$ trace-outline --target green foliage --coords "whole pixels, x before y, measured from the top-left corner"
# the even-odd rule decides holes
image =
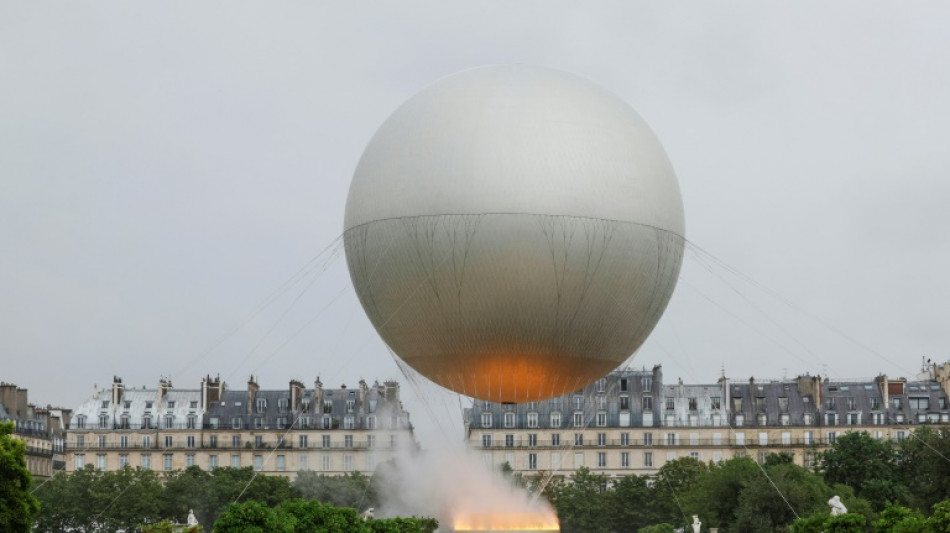
[[[325,533],[340,531],[360,531],[363,527],[363,523],[360,519],[355,509],[347,507],[336,507],[313,500],[292,499],[284,502],[278,507],[279,511],[294,518],[295,525],[293,531],[300,533]]]
[[[878,533],[916,533],[925,531],[925,518],[918,512],[913,510],[899,505],[893,504],[885,508],[880,514],[879,519],[874,522],[874,530]]]
[[[853,513],[846,513],[839,515],[830,517],[827,523],[825,533],[863,533],[867,522],[866,518],[862,515]]]
[[[141,526],[141,533],[203,533],[204,529],[201,525],[183,528],[167,520],[161,520],[163,521],[153,524]]]
[[[679,523],[683,521],[683,514],[682,506],[687,500],[686,496],[702,477],[708,473],[709,466],[691,457],[686,457],[666,462],[658,471],[653,481],[654,495],[654,501],[651,507],[653,511],[651,523]]]
[[[950,456],[950,428],[946,427],[935,429],[928,426],[922,426],[909,437],[901,442],[898,451],[897,469],[899,473],[899,479],[909,490],[911,497],[910,505],[923,512],[929,511],[934,505],[950,496],[950,462],[945,459]]]
[[[434,533],[438,530],[439,522],[431,518],[421,518],[413,517],[409,518],[398,517],[387,519],[365,521],[365,527],[369,533]]]
[[[26,447],[22,441],[13,437],[15,426],[13,422],[0,422],[0,531],[14,533],[30,531],[35,517],[40,510],[40,503],[30,492],[32,477],[27,468],[25,459]]]
[[[838,483],[850,486],[858,496],[868,499],[875,509],[883,509],[889,501],[902,501],[907,495],[906,487],[898,483],[897,459],[899,454],[890,441],[876,439],[866,432],[848,432],[837,438],[831,448],[820,454],[819,471],[829,485]]]
[[[796,519],[791,525],[791,529],[792,533],[823,533],[827,527],[827,523],[831,517],[827,512],[819,512],[803,518]]]
[[[629,531],[637,531],[651,523],[651,505],[653,492],[646,476],[631,475],[622,478],[612,485],[612,490],[608,493],[609,501],[610,530],[618,532]]]
[[[301,497],[313,499],[339,507],[349,507],[359,510],[378,506],[378,496],[373,486],[372,479],[358,472],[341,476],[330,476],[322,475],[312,471],[299,471],[293,487]]]
[[[755,479],[762,476],[760,469],[751,458],[744,456],[719,462],[710,466],[708,472],[697,480],[693,487],[682,499],[689,514],[698,514],[709,527],[727,527],[735,522],[740,496],[745,488]]]
[[[950,533],[950,499],[946,499],[938,503],[933,506],[931,516],[926,519],[926,531],[929,533]]]
[[[605,476],[592,473],[586,468],[581,468],[573,476],[571,482],[559,486],[553,496],[553,502],[559,518],[562,533],[571,533],[575,532],[588,533],[606,532],[610,530],[610,519],[609,515],[610,505],[604,494],[607,489],[608,482]]]
[[[784,463],[765,468],[747,480],[738,497],[738,504],[735,511],[735,520],[732,525],[742,531],[769,531],[792,522],[798,516],[806,515],[823,508],[830,495],[830,490],[820,477],[797,465]]]
[[[214,523],[213,533],[294,533],[296,521],[293,517],[277,511],[260,502],[254,501],[247,501],[240,503],[233,503],[222,513]]]
[[[648,526],[639,529],[637,533],[675,533],[676,530],[673,525],[666,523],[662,523],[654,525]]]

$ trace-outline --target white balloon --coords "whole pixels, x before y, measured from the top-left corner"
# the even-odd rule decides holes
[[[682,260],[684,237],[683,208],[677,181],[664,151],[645,122],[622,100],[582,78],[549,69],[518,65],[480,67],[445,77],[409,99],[383,123],[364,151],[353,178],[346,208],[344,240],[350,274],[363,307],[382,338],[408,365],[438,384],[476,398],[504,402],[536,401],[578,390],[621,364],[642,344],[660,318],[675,287]]]

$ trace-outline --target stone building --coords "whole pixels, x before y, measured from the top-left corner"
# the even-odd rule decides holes
[[[128,465],[167,471],[196,466],[206,469],[221,467],[252,467],[263,473],[293,477],[300,470],[313,470],[328,474],[352,472],[372,473],[377,465],[392,458],[397,450],[416,446],[409,415],[402,407],[399,397],[399,384],[393,381],[369,385],[361,380],[357,388],[326,389],[318,378],[310,389],[298,380],[291,380],[287,389],[262,390],[252,376],[244,390],[231,390],[218,378],[206,376],[198,389],[176,390],[168,380],[161,380],[157,389],[125,389],[120,379],[115,378],[111,389],[97,389],[92,397],[76,410],[68,434],[67,469],[71,471],[89,464],[103,470],[115,470]]]
[[[45,479],[64,468],[64,450],[65,428],[69,421],[70,410],[50,407],[40,407],[28,402],[28,390],[11,383],[0,382],[0,421],[12,421],[15,425],[14,436],[25,442],[27,448],[26,457],[27,467],[35,479]]]
[[[708,384],[665,384],[660,366],[647,370],[619,369],[582,390],[550,400],[521,404],[499,404],[477,401],[465,414],[466,437],[470,446],[482,454],[487,464],[497,467],[507,462],[514,471],[529,474],[542,471],[568,474],[583,466],[610,476],[654,473],[667,461],[687,456],[704,461],[717,461],[745,454],[762,461],[771,452],[791,453],[798,464],[811,467],[817,454],[845,431],[866,431],[878,439],[903,439],[920,424],[950,424],[950,411],[947,404],[947,385],[950,380],[950,364],[932,366],[914,380],[881,376],[870,380],[835,381],[807,375],[788,380],[734,382],[724,377]]]

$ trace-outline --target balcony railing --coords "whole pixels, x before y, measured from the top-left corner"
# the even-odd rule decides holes
[[[531,445],[527,439],[516,439],[512,441],[494,440],[488,447],[479,441],[473,441],[472,445],[478,448],[506,449],[561,449],[574,448],[578,449],[593,448],[674,448],[703,447],[721,447],[725,448],[746,447],[750,448],[761,447],[793,447],[826,446],[832,444],[833,440],[816,438],[810,439],[799,438],[787,440],[773,439],[763,442],[756,439],[751,439],[741,443],[728,439],[678,439],[674,444],[664,439],[655,439],[651,442],[630,439],[627,443],[619,439],[607,439],[603,441],[587,440],[582,444],[571,444],[571,440],[558,445],[553,445],[549,442],[540,442]]]

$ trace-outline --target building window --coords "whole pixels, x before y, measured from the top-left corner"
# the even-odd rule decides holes
[[[601,468],[605,468],[607,463],[606,458],[606,452],[598,452],[597,457],[597,466]]]
[[[711,397],[710,400],[710,404],[711,409],[716,410],[722,409],[721,408],[721,398],[717,396],[715,397]]]
[[[625,392],[628,391],[628,379],[626,378],[620,378],[619,383],[619,388],[621,392]]]
[[[144,469],[151,469],[151,455],[149,454],[143,454],[141,457],[141,467]]]
[[[254,455],[253,458],[253,466],[255,471],[262,471],[263,467],[263,456],[261,455]]]
[[[712,436],[712,444],[715,446],[720,446],[722,443],[722,433],[713,433]]]
[[[676,445],[677,443],[677,437],[676,433],[667,433],[666,436],[666,445]]]
[[[504,428],[513,428],[515,425],[515,414],[512,412],[505,412],[504,415]]]
[[[782,444],[786,446],[791,445],[791,433],[789,432],[782,432],[781,436],[782,440]]]
[[[108,422],[108,416],[106,415],[100,415],[99,420],[99,428],[103,429],[107,428]]]
[[[598,395],[596,400],[597,404],[597,409],[606,409],[606,396],[604,395]]]
[[[278,401],[278,410],[280,413],[284,413],[288,411],[289,403],[288,399],[286,398],[279,398]]]
[[[216,454],[212,454],[210,455],[209,456],[209,469],[214,469],[218,467],[218,457]]]
[[[331,459],[329,455],[323,455],[322,458],[322,470],[325,471],[330,471],[331,469]]]
[[[172,461],[173,455],[171,454],[164,454],[163,457],[163,469],[166,471],[171,471],[172,469],[173,462]]]
[[[929,409],[929,398],[925,397],[910,397],[908,400],[911,409],[920,410],[924,410]]]
[[[197,423],[197,416],[193,415],[189,415],[187,418],[187,429],[196,429]]]
[[[308,436],[306,435],[299,435],[298,440],[299,448],[300,448],[304,449],[308,447]]]
[[[505,447],[513,447],[514,445],[514,435],[512,434],[506,434],[505,437]]]
[[[209,447],[212,448],[217,448],[218,443],[216,435],[210,435],[209,438]]]
[[[701,456],[700,452],[692,451],[694,452],[689,452],[689,457],[690,457],[698,461],[701,460]]]
[[[74,458],[75,462],[74,466],[76,470],[81,470],[85,465],[85,455],[83,454],[75,454]]]
[[[233,417],[231,421],[232,423],[232,429],[241,429],[242,427],[242,422],[240,417]]]
[[[144,435],[142,438],[142,447],[146,449],[151,448],[151,436],[149,435]]]
[[[538,466],[537,461],[537,454],[535,453],[529,453],[528,456],[528,469],[531,470],[537,470]]]
[[[355,429],[355,419],[353,415],[346,415],[344,418],[344,429],[350,430]]]
[[[665,409],[668,410],[674,410],[675,408],[675,402],[674,398],[670,397],[669,397],[665,399]]]
[[[766,432],[759,432],[758,435],[758,440],[759,445],[764,446],[768,445],[768,433]]]
[[[905,431],[897,431],[896,433],[896,437],[898,441],[902,441],[906,438],[906,434]]]
[[[740,433],[736,432],[734,436],[736,445],[741,446],[745,446],[745,433]]]
[[[620,463],[621,468],[628,468],[630,467],[629,456],[629,452],[621,452],[620,457]]]
[[[190,436],[186,436],[186,446],[189,448],[195,448],[196,446],[196,437],[193,435],[188,435]]]
[[[174,422],[174,416],[172,415],[166,415],[164,419],[165,421],[165,429],[169,429],[173,428]]]
[[[490,448],[492,445],[492,435],[488,434],[482,434],[481,439],[483,448]]]
[[[598,433],[597,436],[597,445],[600,446],[606,446],[607,442],[606,441],[606,433]]]
[[[699,438],[699,434],[697,433],[690,433],[689,436],[690,441],[690,445],[698,445],[700,440]]]
[[[575,433],[574,436],[574,445],[577,446],[582,446],[583,444],[583,434],[581,433]]]
[[[298,470],[309,470],[308,461],[308,455],[304,454],[298,456]]]
[[[256,412],[261,413],[265,411],[266,409],[267,403],[265,398],[257,398],[255,404],[256,408]]]
[[[891,399],[890,397],[890,402],[891,408],[896,409],[901,409],[902,407],[902,402],[900,397],[892,397]]]
[[[355,412],[355,399],[347,399],[345,404],[345,408],[347,413],[351,413]]]
[[[550,428],[557,428],[561,427],[561,412],[552,412],[550,415]]]
[[[195,466],[195,455],[193,454],[186,454],[186,467],[190,467]]]
[[[848,423],[851,425],[859,425],[860,423],[860,413],[849,413],[848,418]]]
[[[366,438],[366,444],[367,448],[375,448],[376,446],[376,436],[374,435],[367,435]]]
[[[554,433],[552,434],[551,435],[551,445],[554,446],[560,446],[560,434],[558,433]]]
[[[528,435],[528,445],[529,447],[533,447],[537,446],[537,434],[533,433],[529,434]]]
[[[119,468],[122,469],[128,466],[129,462],[128,454],[119,454]]]
[[[263,446],[263,439],[262,435],[256,435],[254,438],[254,447],[257,448],[262,448]]]
[[[697,398],[693,397],[689,397],[691,398],[688,398],[688,409],[692,411],[698,410],[698,403]]]
[[[527,413],[527,428],[538,428],[538,413],[534,412]]]
[[[325,449],[330,448],[331,446],[331,439],[330,435],[322,435],[321,440],[321,447]]]
[[[621,433],[620,438],[620,444],[623,446],[627,446],[630,444],[629,441],[629,433]]]
[[[642,398],[642,402],[643,410],[646,411],[652,411],[653,407],[653,401],[652,403],[653,398],[650,396],[643,396]]]
[[[584,427],[583,417],[583,413],[574,413],[573,416],[573,427]]]
[[[169,448],[173,447],[173,436],[171,435],[165,435],[164,438],[164,446],[165,448]]]
[[[328,399],[324,401],[324,405],[323,412],[326,413],[332,413],[333,401]]]
[[[573,405],[575,410],[579,410],[583,408],[584,400],[583,396],[577,395],[576,394],[573,398]]]
[[[122,429],[130,429],[130,416],[127,414],[123,414],[120,418],[120,423],[119,428]]]
[[[254,428],[256,429],[260,429],[264,428],[263,417],[255,417],[254,420]]]
[[[353,446],[353,436],[351,435],[345,435],[344,438],[344,447],[347,448],[352,448]]]
[[[231,446],[234,448],[239,448],[241,445],[241,439],[239,435],[233,435],[231,441]]]
[[[486,428],[492,428],[492,413],[481,413],[481,427]]]
[[[597,415],[597,426],[600,427],[606,427],[607,423],[607,413],[605,412],[598,412]]]
[[[331,416],[327,415],[326,415],[322,417],[322,429],[331,429],[332,427],[332,420]]]
[[[236,468],[240,468],[241,464],[240,455],[238,454],[232,454],[231,457],[231,467]]]
[[[353,469],[353,456],[351,455],[344,455],[344,470],[347,471],[352,471]]]
[[[278,471],[285,471],[286,467],[285,460],[285,455],[277,455],[276,458],[276,467]]]
[[[643,438],[643,444],[646,446],[652,446],[653,444],[652,433],[644,433]]]
[[[653,467],[653,453],[651,452],[644,452],[644,467]]]
[[[370,415],[366,417],[366,429],[373,430],[377,429],[376,428],[376,416],[372,415]]]
[[[167,402],[167,408],[170,409],[174,409],[176,405],[176,402],[174,401],[171,401]]]
[[[827,439],[829,444],[834,444],[836,441],[836,433],[834,432],[829,432],[827,435]]]
[[[120,438],[120,447],[123,448],[128,448],[129,446],[129,439],[128,435],[121,435]]]

